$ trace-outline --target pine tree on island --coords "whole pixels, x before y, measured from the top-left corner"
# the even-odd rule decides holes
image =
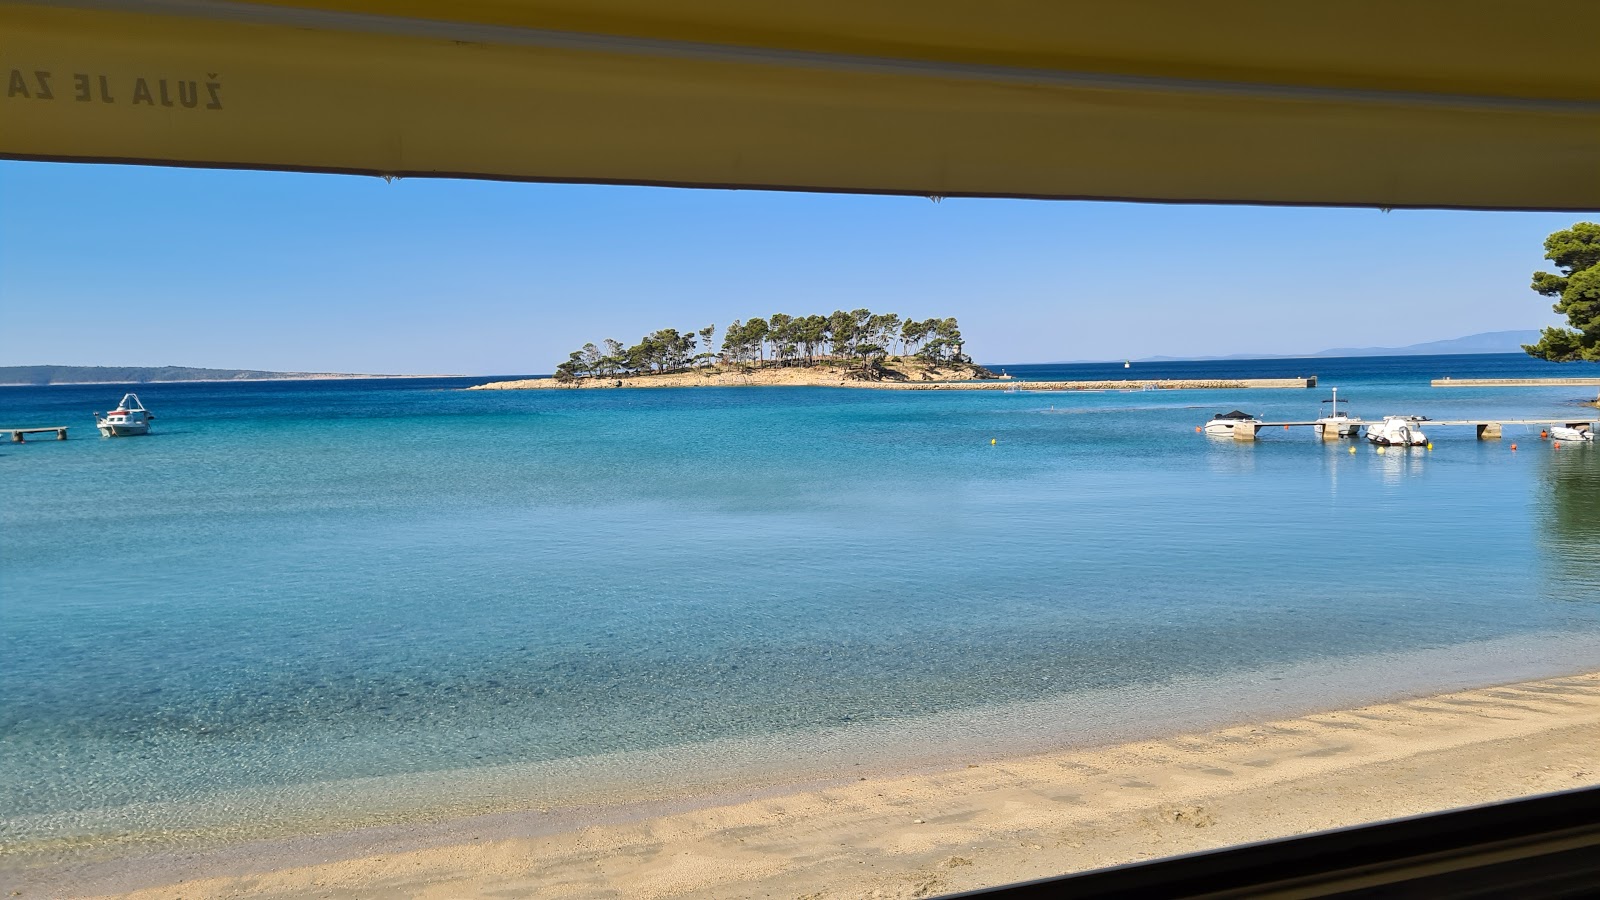
[[[568,385],[589,378],[601,379],[669,374],[701,370],[751,372],[765,368],[828,366],[844,369],[844,377],[871,381],[906,377],[893,363],[906,367],[908,359],[924,370],[938,371],[940,366],[959,369],[975,378],[994,377],[964,354],[964,343],[956,318],[932,318],[920,321],[895,314],[875,314],[865,308],[822,315],[794,316],[782,313],[735,321],[724,330],[721,345],[715,345],[716,325],[682,331],[670,328],[654,331],[629,348],[608,337],[602,347],[589,342],[556,367],[555,380]]]

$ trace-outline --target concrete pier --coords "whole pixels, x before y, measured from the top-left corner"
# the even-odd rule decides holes
[[[51,426],[49,427],[21,428],[10,428],[0,429],[0,433],[9,433],[11,442],[16,443],[24,443],[26,435],[33,434],[43,434],[54,433],[57,440],[67,440],[67,426]]]
[[[1589,421],[1561,419],[1513,420],[1441,420],[1423,419],[1418,423],[1424,428],[1468,426],[1474,426],[1478,440],[1501,440],[1504,425],[1546,426],[1563,425],[1567,427],[1595,430],[1595,423]],[[1313,421],[1236,423],[1231,431],[1235,441],[1257,441],[1263,430],[1277,428],[1314,427],[1317,423]],[[1334,429],[1324,429],[1323,440],[1340,440]],[[1356,424],[1364,428],[1380,424],[1376,421],[1372,422],[1357,420]]]
[[[1551,378],[1504,379],[1458,379],[1446,378],[1434,379],[1430,382],[1432,387],[1526,387],[1549,386],[1600,386],[1600,377],[1553,377]]]
[[[1317,376],[1298,378],[1260,379],[1181,379],[1078,381],[1025,381],[1013,380],[970,382],[893,382],[847,383],[840,386],[890,390],[1035,391],[1124,391],[1167,390],[1262,389],[1301,389],[1317,387]]]

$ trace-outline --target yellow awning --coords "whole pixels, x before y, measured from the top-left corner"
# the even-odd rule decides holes
[[[1069,2],[1058,0],[541,0],[230,2],[199,0],[68,0],[50,3],[0,1],[0,72],[8,81],[0,112],[0,157],[565,181],[961,195],[1566,210],[1600,210],[1600,2],[1560,6],[1452,0],[1268,0]]]

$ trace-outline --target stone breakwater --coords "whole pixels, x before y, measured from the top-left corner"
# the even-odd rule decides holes
[[[1430,381],[1432,387],[1527,387],[1550,386],[1600,386],[1600,377],[1559,377],[1512,379],[1455,379],[1447,377]],[[1600,409],[1600,394],[1591,404]]]
[[[1316,375],[1302,378],[1257,379],[1221,379],[1066,381],[867,381],[821,378],[778,382],[756,378],[741,380],[725,378],[658,380],[650,377],[604,380],[582,385],[582,389],[646,387],[755,386],[800,386],[856,388],[885,390],[1004,391],[1119,391],[1249,389],[1303,389],[1317,386]],[[511,381],[493,382],[468,388],[473,390],[578,389],[580,385],[563,385],[551,377]]]
[[[1559,377],[1516,379],[1477,379],[1471,378],[1457,379],[1447,378],[1434,379],[1430,382],[1432,387],[1525,387],[1548,386],[1600,386],[1600,377]]]

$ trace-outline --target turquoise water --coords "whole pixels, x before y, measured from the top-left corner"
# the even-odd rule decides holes
[[[72,425],[73,440],[0,445],[4,631],[0,635],[0,836],[13,848],[270,820],[263,798],[368,778],[375,798],[387,780],[436,772],[506,772],[636,752],[689,754],[718,742],[768,739],[767,762],[783,767],[782,736],[871,734],[893,725],[1074,698],[1160,697],[1164,688],[1344,667],[1374,701],[1448,681],[1426,661],[1455,655],[1479,682],[1600,666],[1600,447],[1556,449],[1510,427],[1503,442],[1477,442],[1469,429],[1435,429],[1435,449],[1377,453],[1363,444],[1317,442],[1303,428],[1242,445],[1193,433],[1214,412],[1237,408],[1275,418],[1309,419],[1334,384],[1359,416],[1582,418],[1593,388],[1429,389],[1430,376],[1593,374],[1512,357],[1146,364],[1133,377],[1321,374],[1322,390],[1071,394],[734,388],[599,392],[461,392],[467,380],[148,385],[137,390],[159,419],[149,438],[100,440],[88,415],[121,397],[121,386],[0,388],[0,425]],[[1065,744],[1098,736],[1082,721],[1030,716],[1033,738]],[[1009,367],[1026,378],[1123,376],[1122,367]],[[1306,707],[1348,699],[1312,677],[1280,687]],[[1245,697],[1216,699],[1217,716],[1247,717],[1259,711]],[[673,776],[640,768],[625,774],[647,796]],[[1359,678],[1374,657],[1401,675]]]

